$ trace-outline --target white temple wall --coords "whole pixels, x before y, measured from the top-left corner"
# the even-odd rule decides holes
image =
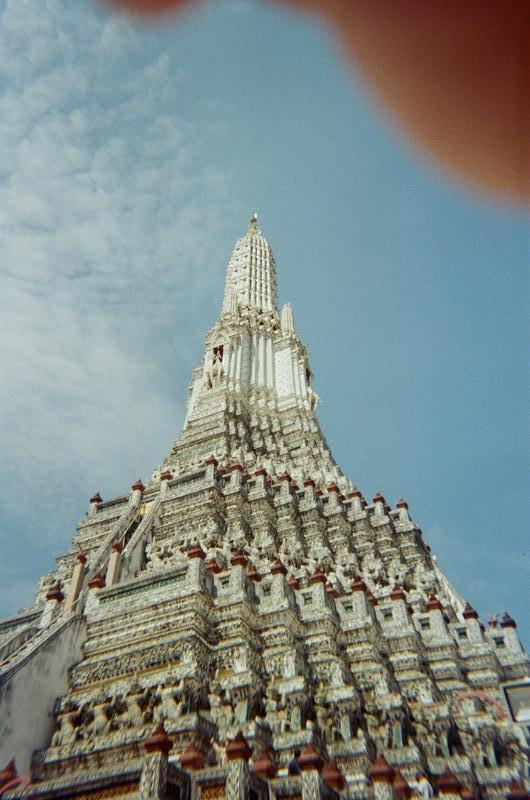
[[[249,333],[245,331],[242,335],[241,338],[239,350],[239,357],[237,374],[242,385],[245,386],[249,384],[251,376],[250,374],[251,366],[252,340]]]
[[[19,774],[28,774],[32,751],[49,745],[53,729],[53,707],[56,699],[66,693],[68,685],[67,677],[69,668],[80,659],[82,645],[86,638],[86,625],[84,620],[78,619],[65,629],[56,637],[52,638],[0,686],[0,764],[5,765],[12,757],[16,757],[16,763]]]
[[[267,367],[266,384],[268,388],[273,388],[275,384],[274,358],[272,337],[268,336],[266,340]]]
[[[275,363],[276,389],[279,397],[283,397],[288,396],[294,393],[294,385],[291,354],[289,346],[275,352]]]
[[[298,397],[302,395],[300,383],[300,376],[298,366],[298,362],[297,353],[291,350],[291,366],[293,374],[295,392]]]

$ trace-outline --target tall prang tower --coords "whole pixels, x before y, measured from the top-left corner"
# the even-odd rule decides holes
[[[527,798],[530,668],[509,614],[485,626],[440,570],[402,498],[393,509],[379,493],[369,502],[336,465],[316,418],[317,400],[307,351],[297,335],[290,305],[278,308],[275,258],[254,217],[230,256],[221,313],[206,338],[203,360],[193,372],[184,427],[164,461],[144,484],[139,479],[127,494],[105,501],[96,493],[76,530],[70,551],[57,559],[56,569],[42,579],[33,607],[0,624],[0,762],[0,797],[179,800],[307,800],[348,798],[392,800],[414,796],[492,800]]]

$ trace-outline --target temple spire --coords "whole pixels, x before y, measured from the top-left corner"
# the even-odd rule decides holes
[[[145,483],[138,479],[127,493],[103,502],[100,494],[92,495],[90,512],[77,524],[71,548],[42,579],[34,607],[0,623],[0,768],[15,753],[23,772],[31,770],[30,798],[134,796],[152,800],[169,797],[220,795],[230,800],[269,796],[321,800],[363,792],[374,800],[408,800],[413,790],[405,776],[416,774],[416,796],[432,797],[435,780],[440,800],[488,799],[527,800],[525,703],[530,665],[517,637],[516,623],[508,613],[484,626],[442,573],[401,499],[393,511],[378,491],[369,504],[336,465],[314,414],[316,403],[307,348],[295,332],[291,307],[266,311],[275,275],[272,255],[254,219],[236,247],[227,278],[227,309],[205,335],[204,355],[192,375],[186,424],[166,459]],[[0,773],[0,796],[23,798],[28,780],[19,776],[12,761]],[[345,396],[344,446],[350,434],[352,399]],[[179,752],[179,770],[167,763],[172,748]],[[124,756],[136,756],[124,773]],[[294,759],[285,766],[287,744]],[[200,720],[207,697],[208,719]]]
[[[246,308],[265,313],[278,314],[277,299],[277,284],[275,260],[271,249],[257,224],[257,216],[255,212],[251,217],[247,233],[236,242],[229,261],[226,278],[223,307],[223,313],[232,313],[234,305],[242,309]],[[234,293],[237,303],[234,302]]]

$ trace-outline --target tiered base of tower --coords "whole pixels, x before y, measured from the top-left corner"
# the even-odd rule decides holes
[[[94,497],[88,517],[79,525],[72,552],[58,561],[58,571],[44,582],[34,617],[11,622],[11,635],[32,628],[23,648],[39,647],[39,638],[76,616],[76,575],[90,567],[84,605],[86,635],[80,660],[70,671],[67,691],[54,708],[55,729],[48,747],[33,754],[27,797],[156,797],[231,798],[404,797],[423,771],[432,786],[444,786],[449,771],[463,788],[445,796],[506,798],[513,780],[527,781],[527,761],[520,727],[510,720],[500,684],[521,678],[529,669],[510,618],[501,627],[485,630],[474,610],[462,604],[437,568],[403,502],[392,512],[379,495],[369,507],[355,488],[345,499],[334,484],[322,492],[310,478],[299,488],[287,474],[273,480],[262,468],[250,475],[240,463],[221,468],[212,460],[193,473],[175,478],[167,471],[147,489],[136,483],[130,496],[105,503]],[[146,752],[145,745],[161,722],[166,745]],[[3,665],[17,664],[16,646]],[[4,796],[21,797],[16,788]],[[97,571],[98,557],[107,568]],[[147,791],[147,771],[153,786]]]

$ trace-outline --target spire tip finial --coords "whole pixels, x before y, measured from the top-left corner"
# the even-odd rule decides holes
[[[257,223],[257,214],[256,212],[251,216],[250,220],[249,229],[248,233],[251,235],[256,235],[254,234],[259,233],[259,231]]]

